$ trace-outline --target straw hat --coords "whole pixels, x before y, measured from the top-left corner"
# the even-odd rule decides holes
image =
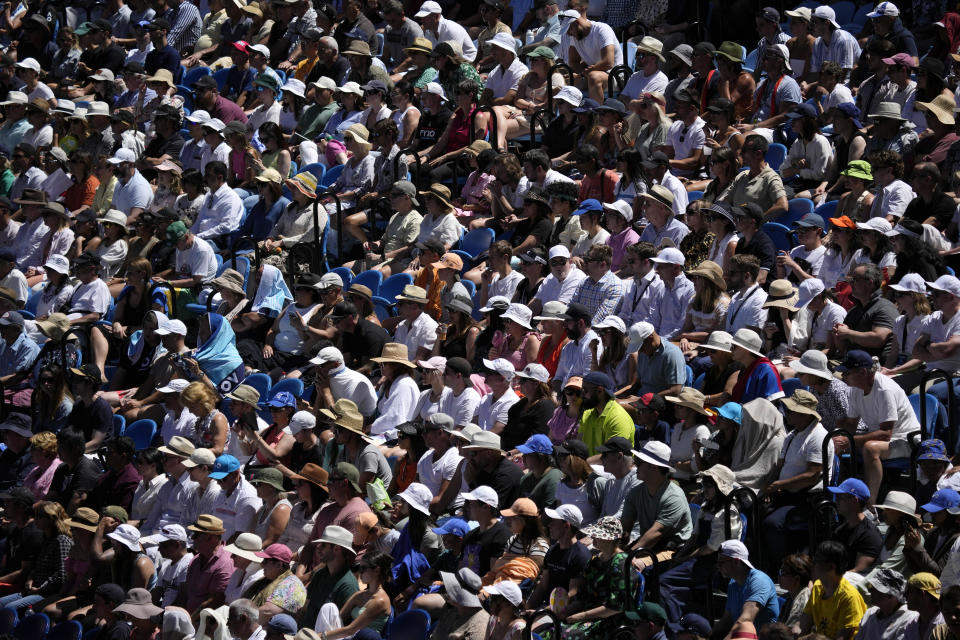
[[[167,84],[170,88],[177,88],[174,82],[172,73],[166,69],[158,69],[153,76],[146,79],[146,83],[152,83],[154,82]]]
[[[920,110],[928,111],[934,115],[940,123],[951,126],[955,125],[954,111],[956,108],[956,104],[953,95],[947,95],[940,93],[931,102],[916,102],[916,108]]]
[[[427,304],[428,300],[426,291],[421,287],[414,285],[405,285],[401,294],[396,296],[396,301],[403,301],[412,302],[420,304]]]
[[[372,147],[372,143],[369,142],[370,133],[366,126],[360,123],[354,123],[343,133],[345,141],[348,136],[352,138],[357,142],[363,145],[368,149]]]
[[[735,334],[731,342],[732,346],[737,346],[757,356],[762,357],[762,339],[756,332],[751,329],[745,327],[738,330]]]
[[[715,262],[708,260],[703,260],[698,267],[688,272],[688,276],[700,276],[710,281],[717,286],[720,291],[727,291],[727,286],[724,277],[722,268]]]
[[[763,308],[777,307],[784,308],[793,311],[797,310],[795,306],[798,299],[798,293],[796,289],[789,280],[781,279],[772,282],[770,286],[768,296]]]
[[[399,364],[415,369],[416,365],[408,359],[408,353],[406,345],[401,343],[385,343],[380,357],[375,358],[371,358],[371,361],[379,363],[389,362]]]
[[[814,416],[819,423],[821,416],[818,412],[819,404],[817,398],[810,392],[804,389],[797,389],[792,396],[781,399],[781,403],[785,406],[787,410],[798,413]]]
[[[658,58],[662,62],[666,61],[662,54],[663,48],[663,43],[659,40],[653,37],[648,36],[644,36],[637,45],[637,53],[639,54],[643,53],[653,55]]]
[[[340,414],[334,422],[335,425],[362,436],[366,435],[363,431],[363,416],[357,411],[345,411]]]
[[[435,183],[430,186],[429,190],[418,192],[422,196],[431,196],[441,201],[449,211],[454,208],[451,202],[451,193],[449,188],[439,183]]]
[[[222,520],[214,516],[206,514],[200,514],[197,518],[195,523],[188,526],[188,530],[199,533],[208,533],[218,535],[222,535],[225,531]]]
[[[96,533],[100,517],[94,510],[86,507],[81,507],[76,510],[74,515],[66,520],[66,524],[72,528],[76,528]]]
[[[732,470],[723,465],[715,465],[702,472],[702,475],[710,477],[714,481],[717,486],[718,491],[727,497],[733,491],[735,482],[735,476]]]
[[[70,323],[69,319],[65,314],[59,313],[52,313],[44,320],[40,320],[36,321],[37,328],[45,335],[56,342],[60,341],[70,328]]]
[[[421,37],[416,37],[411,45],[403,50],[406,53],[419,53],[432,54],[433,50],[433,45],[429,39]]]
[[[878,106],[876,112],[868,114],[868,117],[872,119],[890,119],[897,120],[901,122],[905,121],[906,119],[902,117],[900,105],[894,102],[881,102]],[[917,107],[918,107],[924,103],[916,103]]]
[[[304,480],[317,486],[324,490],[328,490],[327,486],[329,479],[329,473],[322,467],[313,463],[308,463],[300,470],[299,474],[295,474],[291,477],[294,479]]]
[[[220,289],[232,292],[242,296],[246,295],[243,285],[243,277],[240,273],[233,269],[227,268],[220,275],[211,281],[211,285]]]
[[[704,408],[705,397],[703,393],[696,389],[691,387],[683,387],[677,396],[663,396],[666,401],[691,409],[705,416],[711,416],[710,412]]]

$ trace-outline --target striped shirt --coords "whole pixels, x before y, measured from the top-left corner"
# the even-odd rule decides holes
[[[852,69],[861,55],[861,49],[855,37],[843,29],[837,29],[833,33],[830,43],[824,42],[823,38],[817,38],[813,46],[811,62],[811,69],[818,72],[824,61],[835,61],[844,69]]]
[[[191,52],[201,34],[202,20],[199,11],[195,5],[183,0],[173,15],[172,26],[168,34],[168,45],[181,52]]]

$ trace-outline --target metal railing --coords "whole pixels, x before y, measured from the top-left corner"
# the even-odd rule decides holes
[[[926,401],[927,389],[927,382],[933,378],[944,378],[948,385],[949,392],[947,396],[948,401],[947,410],[948,418],[947,422],[949,438],[947,449],[951,454],[955,452],[958,444],[957,439],[957,420],[955,410],[956,401],[954,387],[954,378],[952,374],[940,368],[927,371],[922,375],[920,383],[920,421],[923,432],[923,439],[933,438],[935,434],[929,434],[925,432],[927,421],[927,405]]]

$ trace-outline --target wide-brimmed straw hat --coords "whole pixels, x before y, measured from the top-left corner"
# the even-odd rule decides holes
[[[708,260],[704,260],[694,269],[688,272],[688,276],[700,276],[712,282],[721,291],[727,291],[727,286],[724,277],[722,267],[713,261]]]
[[[777,307],[795,311],[798,298],[798,294],[797,290],[789,280],[783,279],[773,281],[770,285],[769,291],[767,299],[763,305],[763,308]]]
[[[451,202],[451,193],[449,188],[439,183],[433,183],[428,190],[419,192],[419,195],[426,197],[429,196],[440,200],[449,211],[454,208]]]
[[[408,350],[406,345],[401,343],[386,343],[383,348],[380,357],[371,358],[371,361],[378,363],[384,363],[386,362],[400,364],[413,369],[417,368],[415,364],[409,360]]]
[[[781,399],[781,403],[790,411],[803,414],[814,416],[818,422],[822,419],[818,411],[819,403],[816,397],[810,392],[804,389],[797,389],[792,396]]]
[[[955,125],[955,118],[954,113],[956,108],[956,104],[953,95],[948,95],[941,93],[936,96],[932,101],[926,102],[917,102],[916,107],[918,110],[927,111],[935,116],[939,122],[945,125],[951,126]]]
[[[703,415],[708,416],[713,415],[704,407],[705,399],[704,394],[698,390],[691,387],[683,387],[677,396],[664,396],[664,400],[693,410]]]

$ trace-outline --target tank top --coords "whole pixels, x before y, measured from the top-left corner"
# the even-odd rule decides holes
[[[454,151],[466,147],[470,142],[470,133],[473,116],[477,110],[475,106],[468,114],[464,114],[463,110],[457,109],[451,122],[450,135],[449,133],[446,152]]]
[[[719,265],[726,270],[725,259],[725,254],[730,243],[735,241],[738,237],[737,232],[731,232],[722,239],[715,239],[712,245],[707,259]]]
[[[565,337],[551,345],[549,336],[541,342],[536,361],[547,369],[551,376],[555,375],[559,362],[560,355],[563,348],[569,339]]]
[[[279,500],[269,511],[266,511],[266,505],[261,506],[257,514],[257,523],[254,533],[258,535],[261,539],[265,537],[269,526],[270,519],[276,509],[284,505],[288,507],[292,507],[291,503],[286,498]]]
[[[270,425],[265,434],[261,434],[267,445],[276,445],[283,437],[284,433],[283,429],[280,429],[276,423]],[[256,460],[262,465],[270,465],[271,463],[259,449],[256,454]],[[279,458],[280,463],[286,466],[289,464],[289,454]]]
[[[407,113],[412,110],[420,113],[416,106],[410,105],[401,112],[399,109],[395,110],[391,115],[391,120],[394,121],[398,128],[398,140],[403,140],[405,136],[404,119]]]
[[[195,434],[194,445],[204,448],[211,448],[213,439],[212,425],[217,415],[221,415],[219,411],[215,409],[203,417],[197,420],[194,425]]]

